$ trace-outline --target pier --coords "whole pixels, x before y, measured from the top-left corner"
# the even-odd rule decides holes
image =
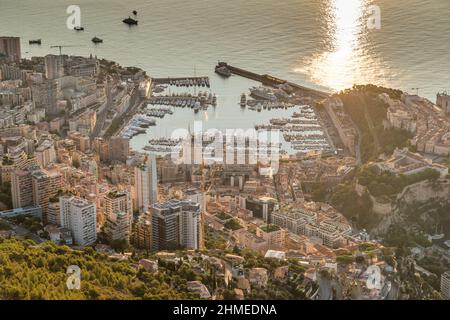
[[[158,78],[154,78],[152,79],[152,83],[156,85],[164,85],[164,84],[180,86],[203,86],[210,87],[210,84],[209,77],[203,76],[199,77],[178,77]]]
[[[267,74],[262,75],[249,71],[239,68],[232,66],[225,62],[219,62],[216,68],[222,67],[226,67],[231,73],[237,75],[256,81],[260,82],[264,85],[272,87],[276,87],[280,85],[286,84],[293,88],[296,91],[301,93],[306,96],[310,96],[314,98],[320,99],[324,99],[329,98],[330,94],[326,92],[305,87]]]

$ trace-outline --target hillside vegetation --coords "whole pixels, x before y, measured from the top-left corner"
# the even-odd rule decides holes
[[[168,272],[160,273],[156,275],[132,268],[128,262],[110,261],[106,255],[95,252],[92,248],[87,248],[82,251],[73,250],[66,246],[57,246],[49,242],[38,246],[32,241],[22,241],[11,239],[0,239],[0,299],[6,300],[13,299],[147,299],[195,299],[196,295],[187,292],[187,282],[182,273],[177,277]],[[69,265],[78,265],[81,269],[81,290],[67,290],[66,283],[69,276],[66,272]]]
[[[427,169],[421,172],[410,175],[395,175],[387,172],[377,173],[373,168],[367,167],[361,170],[358,174],[358,180],[360,184],[367,187],[371,195],[375,197],[388,196],[394,196],[402,192],[405,187],[419,182],[428,180],[435,181],[441,176],[438,171],[431,169]]]
[[[388,106],[378,98],[379,94],[385,93],[394,99],[400,99],[403,91],[370,85],[356,85],[350,89],[346,89],[337,95],[343,101],[345,110],[350,116],[358,128],[361,135],[361,158],[363,163],[376,159],[381,153],[391,154],[397,147],[408,147],[408,140],[412,138],[412,134],[408,131],[396,129],[384,129],[383,122],[387,117],[387,112]]]

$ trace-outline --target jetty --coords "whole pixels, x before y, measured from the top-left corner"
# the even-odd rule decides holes
[[[300,93],[305,96],[310,96],[317,99],[324,99],[329,98],[330,94],[327,92],[309,88],[266,74],[261,75],[244,69],[232,66],[225,62],[218,62],[216,68],[225,68],[229,70],[233,74],[247,78],[256,81],[260,82],[264,85],[272,87],[277,88],[281,85],[288,85],[293,88],[296,92]]]
[[[210,84],[209,77],[205,76],[201,76],[203,77],[179,77],[157,78],[153,78],[151,82],[155,85],[173,85],[185,87],[196,86],[200,87],[201,86],[210,88]]]

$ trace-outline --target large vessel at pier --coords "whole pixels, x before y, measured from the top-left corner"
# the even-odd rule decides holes
[[[231,76],[231,72],[230,71],[227,67],[223,66],[218,66],[215,68],[215,72],[220,75],[226,78],[230,77]]]
[[[261,87],[254,87],[250,89],[251,96],[257,99],[259,99],[271,101],[273,102],[277,100],[277,98],[273,92],[273,91],[267,88]]]

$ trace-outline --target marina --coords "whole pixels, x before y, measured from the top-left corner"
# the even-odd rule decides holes
[[[201,141],[203,152],[208,148],[212,156],[226,156],[227,153],[234,153],[237,155],[244,155],[247,157],[251,157],[251,155],[270,155],[276,153],[285,153],[282,149],[282,143],[268,143],[262,140],[246,138],[242,139],[235,137],[235,145],[229,145],[228,141],[231,137],[216,135],[211,135],[207,133],[202,133],[201,138],[191,133],[190,146],[195,148],[197,141]],[[164,138],[155,138],[149,140],[147,145],[143,149],[143,150],[154,153],[167,154],[169,153],[180,152],[185,148],[189,148],[189,138],[186,140],[182,139]],[[217,150],[223,155],[216,154]],[[217,149],[222,143],[222,148]]]
[[[291,83],[281,81],[271,86],[266,82],[260,85],[251,80],[237,78],[232,80],[224,79],[223,75],[217,74],[216,79],[218,83],[226,81],[226,83],[236,82],[241,84],[240,90],[241,94],[236,94],[237,87],[233,91],[227,92],[227,85],[219,86],[220,96],[211,91],[211,83],[209,77],[178,77],[156,78],[152,79],[151,95],[145,99],[138,111],[138,118],[134,118],[125,127],[120,134],[124,137],[130,139],[132,147],[144,151],[159,154],[171,153],[180,147],[180,141],[173,138],[172,134],[180,129],[187,130],[200,124],[203,132],[215,128],[224,134],[228,129],[245,130],[253,128],[260,133],[264,131],[275,132],[278,140],[277,151],[281,154],[302,154],[312,152],[334,153],[333,143],[328,140],[327,129],[322,126],[321,116],[314,108],[316,97],[301,95]],[[223,108],[230,97],[234,100],[234,105],[238,104],[240,108],[231,108],[234,110],[221,126],[220,122],[223,116],[228,114],[229,108]],[[143,129],[140,118],[158,120],[158,124],[151,128]],[[271,148],[263,145],[259,146],[247,145],[246,149],[249,154]],[[202,138],[204,147],[215,141],[215,137],[210,137],[203,135]],[[257,111],[249,117],[242,117],[241,113]],[[242,153],[241,146],[234,146],[235,152]],[[224,151],[229,147],[224,144]],[[203,91],[200,87],[206,87]],[[247,88],[246,92],[241,89]]]
[[[216,96],[210,93],[204,92],[199,92],[196,96],[189,94],[174,95],[170,96],[163,95],[151,97],[148,101],[148,105],[165,106],[170,106],[180,108],[190,108],[195,110],[193,111],[206,110],[210,106],[215,106],[217,102]],[[166,110],[168,109],[157,109],[157,108],[153,110]],[[170,114],[170,110],[165,112]]]
[[[170,115],[174,113],[173,112],[170,108],[166,108],[160,107],[161,108],[156,107],[152,107],[148,105],[147,106],[147,107],[144,111],[143,109],[143,113],[150,117],[164,118],[165,115],[168,114]]]
[[[274,118],[270,119],[268,124],[255,125],[255,130],[278,130],[282,133],[284,141],[288,144],[293,153],[307,153],[313,151],[317,151],[325,153],[331,153],[335,152],[327,138],[322,125],[313,107],[306,105],[298,107],[300,111],[295,111],[291,118]]]
[[[258,123],[245,127],[254,127],[257,132],[268,131],[277,131],[281,133],[280,143],[276,145],[278,151],[282,154],[306,153],[313,151],[332,153],[333,149],[328,141],[318,115],[313,107],[314,98],[298,94],[297,89],[290,84],[281,81],[275,85],[271,86],[266,82],[261,86],[249,83],[248,90],[236,98],[242,112],[251,111],[257,111],[256,115],[264,114]],[[201,114],[200,118],[207,122],[210,117],[209,107],[218,105],[217,96],[210,91],[198,91],[199,87],[210,87],[211,84],[208,77],[189,77],[179,78],[170,77],[152,79],[152,96],[146,99],[139,111],[141,115],[151,118],[168,119],[178,118],[181,120],[189,109],[193,110],[195,115],[194,120]],[[149,152],[160,154],[170,153],[180,147],[180,140],[170,138],[166,126],[158,124],[154,129],[146,130],[147,141],[137,137],[141,132],[136,129],[136,125],[130,124],[125,133],[139,140],[140,149]],[[262,151],[266,152],[265,148],[276,147],[258,146],[246,145],[246,152],[251,153]],[[203,147],[214,142],[214,137],[203,136]],[[214,114],[223,108],[214,108],[210,111]],[[242,153],[241,147],[235,146],[236,152]],[[218,73],[218,79],[225,76]],[[224,144],[224,151],[228,148]]]
[[[295,105],[290,103],[280,102],[271,102],[264,100],[248,100],[247,102],[248,108],[249,110],[254,111],[259,111],[259,112],[266,109],[268,110],[275,109],[286,109],[295,107]]]
[[[137,113],[122,130],[119,134],[119,136],[124,137],[122,138],[130,139],[137,135],[146,133],[147,129],[151,126],[155,126],[157,121],[152,118],[142,114]]]

